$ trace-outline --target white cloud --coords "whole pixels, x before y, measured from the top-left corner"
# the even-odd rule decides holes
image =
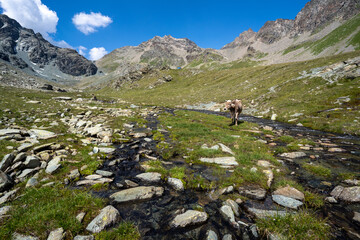
[[[0,4],[3,9],[3,13],[19,22],[22,26],[28,28],[32,29],[36,32],[40,32],[46,39],[50,39],[49,33],[56,33],[56,27],[59,19],[56,12],[49,9],[46,5],[42,4],[41,0],[0,0]]]
[[[86,35],[97,31],[98,28],[103,27],[107,27],[111,22],[112,24],[112,20],[110,17],[102,15],[101,13],[95,13],[92,12],[89,14],[82,12],[81,13],[75,14],[73,18],[72,19],[73,24],[75,25],[77,29]]]
[[[79,54],[85,56],[86,54],[86,52],[84,52],[88,49],[87,48],[83,46],[79,46],[78,49]]]
[[[49,37],[48,39],[52,44],[62,48],[67,48],[74,49],[74,47],[73,47],[65,41],[63,40],[59,41],[55,41]]]
[[[104,47],[97,48],[95,47],[91,49],[89,53],[89,59],[95,61],[101,58],[108,53],[105,49]]]

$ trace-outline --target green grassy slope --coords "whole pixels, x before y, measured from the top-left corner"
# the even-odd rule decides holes
[[[360,97],[359,78],[351,79],[340,79],[338,84],[329,85],[321,78],[314,78],[296,79],[305,71],[318,67],[325,66],[359,56],[360,51],[302,62],[280,64],[268,66],[261,66],[251,62],[235,62],[228,64],[215,66],[206,70],[196,70],[186,69],[165,71],[160,74],[170,74],[173,78],[172,82],[156,85],[159,76],[148,76],[134,83],[129,83],[119,90],[108,87],[101,90],[97,94],[109,97],[114,97],[137,104],[167,106],[173,107],[188,104],[215,102],[222,102],[227,99],[238,98],[242,99],[247,107],[253,99],[257,105],[258,115],[269,117],[275,112],[282,121],[290,120],[293,113],[304,113],[295,122],[299,122],[307,126],[330,131],[360,134],[356,120],[360,117],[359,110]],[[320,112],[340,106],[335,103],[337,97],[349,96],[351,100],[344,109],[334,112]],[[274,93],[269,90],[276,86]]]

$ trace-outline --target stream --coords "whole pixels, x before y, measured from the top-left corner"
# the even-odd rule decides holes
[[[141,162],[148,161],[145,154],[161,159],[155,152],[156,142],[146,137],[140,137],[118,145],[113,158],[106,161],[101,170],[111,171],[115,174],[113,183],[110,184],[109,190],[96,192],[100,196],[109,199],[110,203],[119,210],[122,219],[133,222],[138,228],[143,239],[206,239],[208,230],[213,230],[222,240],[225,235],[230,234],[233,239],[258,239],[257,235],[252,226],[255,223],[246,210],[249,206],[267,210],[283,208],[273,203],[269,191],[264,201],[246,200],[240,207],[240,216],[235,218],[249,225],[235,228],[222,218],[219,210],[223,201],[210,199],[209,192],[192,190],[186,190],[182,192],[177,192],[164,182],[148,184],[141,181],[134,176],[144,172],[140,165]],[[301,166],[304,159],[294,159],[290,161],[277,156],[292,173],[291,179],[301,184],[305,189],[319,194],[324,197],[330,196],[331,191],[343,181],[338,178],[338,173],[356,173],[356,179],[360,179],[360,138],[353,136],[327,133],[293,125],[244,115],[240,115],[240,120],[255,123],[261,126],[268,126],[274,129],[273,131],[285,135],[310,139],[318,145],[323,147],[325,151],[316,151],[312,148],[308,150],[300,150],[308,156],[313,156],[312,162],[321,164],[331,169],[332,173],[331,177],[324,181],[304,170]],[[323,218],[327,218],[332,228],[333,239],[359,239],[360,233],[360,224],[352,220],[354,212],[360,212],[360,203],[349,204],[341,202],[336,204],[327,203],[321,208],[316,210],[316,214]],[[118,191],[131,186],[131,184],[146,186],[160,186],[164,188],[164,194],[160,197],[153,198],[149,200],[123,203],[111,202],[110,195]],[[169,227],[169,223],[174,217],[176,212],[201,208],[210,216],[205,224],[179,229],[173,229]],[[139,128],[132,131],[142,133],[149,133],[153,130],[157,130],[158,121],[156,116],[150,114],[147,118],[148,124],[148,129]],[[182,158],[177,158],[173,161],[169,161],[167,167],[182,166],[188,166]],[[229,113],[216,112],[201,110],[188,110],[210,114],[214,114],[229,117]],[[343,152],[332,152],[326,151],[326,146],[334,146],[346,150]],[[194,166],[190,166],[202,174],[206,174],[206,166]],[[284,143],[275,142],[279,146]],[[165,133],[167,140],[169,135]]]

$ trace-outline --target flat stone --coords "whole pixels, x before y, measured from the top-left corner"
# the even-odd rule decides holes
[[[102,178],[102,175],[94,174],[90,175],[89,175],[85,177],[85,179],[90,180],[96,180]]]
[[[30,132],[29,132],[31,136],[35,136],[38,140],[39,139],[43,140],[53,138],[57,136],[55,133],[45,130],[35,129],[31,129]]]
[[[82,213],[79,213],[76,217],[77,220],[81,223],[83,220],[86,214],[85,212],[80,212]]]
[[[25,188],[26,186],[26,188],[31,187],[37,186],[39,184],[38,180],[34,177],[33,177],[31,178],[30,178],[26,184]]]
[[[53,97],[52,99],[56,100],[65,101],[71,101],[72,99],[72,97],[62,96],[58,96],[60,97]]]
[[[281,195],[272,195],[272,197],[273,201],[282,206],[287,207],[293,209],[298,209],[299,206],[303,205],[303,203],[295,199]]]
[[[223,205],[220,209],[220,213],[224,219],[230,223],[231,225],[236,224],[235,219],[234,213],[231,207],[227,205]]]
[[[37,153],[45,150],[49,150],[51,145],[55,144],[53,142],[51,143],[44,144],[34,147],[33,149],[34,153]]]
[[[124,181],[127,188],[128,187],[137,187],[140,185],[130,180],[126,180]]]
[[[268,168],[273,167],[269,161],[263,160],[258,160],[257,165],[261,167]]]
[[[94,233],[98,233],[107,228],[113,225],[119,221],[120,219],[120,214],[117,209],[110,205],[108,205],[100,211],[99,215],[92,220],[88,225],[86,228],[87,231]]]
[[[136,178],[140,179],[140,180],[153,183],[157,183],[161,181],[161,174],[156,172],[145,172],[147,173],[143,173],[136,175]]]
[[[360,223],[360,213],[358,212],[354,212],[354,215],[353,220],[359,223]],[[1,209],[0,211],[1,213]]]
[[[222,151],[226,153],[228,153],[232,155],[236,155],[235,154],[230,148],[225,145],[221,143],[218,143],[218,144],[221,148]]]
[[[98,148],[99,152],[107,154],[111,154],[115,152],[117,150],[114,148],[104,147],[100,147]]]
[[[0,171],[0,192],[2,192],[11,188],[13,185],[14,184],[10,176],[5,173],[2,171]]]
[[[84,131],[88,133],[91,136],[97,136],[98,133],[104,130],[100,125],[98,125],[93,127],[87,128],[85,128]]]
[[[52,174],[56,171],[61,167],[60,160],[61,162],[61,157],[57,156],[51,160],[48,164],[46,168],[45,172],[49,174]]]
[[[76,236],[75,236],[73,240],[94,240],[95,239],[94,236],[90,235],[78,235]]]
[[[239,188],[239,192],[240,194],[250,198],[253,199],[257,200],[261,200],[265,199],[266,195],[266,190],[261,188],[253,189],[249,189]]]
[[[20,188],[17,188],[4,194],[0,199],[0,205],[14,198],[15,195]]]
[[[78,186],[85,185],[92,185],[90,186],[97,184],[101,184],[110,183],[114,180],[113,179],[107,178],[98,178],[100,179],[93,180],[87,179],[76,182],[77,187]]]
[[[206,212],[202,212],[194,210],[187,210],[185,213],[177,215],[169,224],[171,228],[182,228],[193,225],[200,224],[201,224],[207,221],[208,217],[208,215]]]
[[[17,148],[18,153],[19,152],[25,152],[29,150],[33,145],[34,147],[34,144],[32,143],[25,143],[21,145]]]
[[[180,179],[174,178],[169,177],[168,179],[168,183],[171,187],[177,191],[184,191],[184,187],[183,183]]]
[[[22,153],[17,154],[14,160],[13,159],[13,163],[20,162],[18,161],[23,161],[25,158],[26,160],[27,154],[22,152]]]
[[[95,173],[104,177],[112,177],[114,175],[113,172],[101,170],[97,170]]]
[[[248,208],[248,211],[252,214],[257,218],[264,218],[278,216],[284,216],[288,213],[285,211],[267,210],[252,208]]]
[[[75,169],[71,171],[70,172],[68,176],[69,179],[72,180],[76,179],[80,177],[80,173],[78,169]]]
[[[0,129],[0,136],[13,135],[17,134],[21,134],[21,130],[17,129]]]
[[[58,228],[58,229],[51,231],[47,239],[48,240],[62,240],[64,237],[64,232],[63,228]]]
[[[288,153],[284,153],[280,155],[282,157],[289,158],[291,159],[305,157],[306,155],[306,153],[302,152],[292,152]]]
[[[161,187],[147,186],[139,186],[141,187],[137,187],[124,190],[115,193],[110,196],[110,198],[119,203],[133,201],[150,199],[154,197],[163,195],[164,190],[165,189]]]
[[[3,206],[5,207],[1,207],[0,210],[0,217],[1,217],[8,214],[12,208],[12,206]]]
[[[343,201],[355,203],[360,202],[360,188],[359,186],[355,186],[353,187],[348,187],[343,190],[338,198]]]
[[[328,151],[331,152],[346,152],[346,150],[341,148],[329,148]]]
[[[5,171],[12,163],[15,157],[14,153],[10,153],[5,155],[0,163],[0,169],[1,171]]]
[[[130,134],[135,138],[143,138],[147,137],[147,134],[145,133],[139,132],[135,132],[137,133]]]
[[[200,158],[199,160],[202,162],[209,163],[213,163],[225,166],[237,166],[239,165],[235,158],[236,157],[218,157],[216,158]]]
[[[14,233],[12,236],[12,240],[39,240],[39,238],[37,237],[23,235],[18,233]]]
[[[304,194],[298,190],[292,187],[288,186],[280,188],[278,188],[275,192],[274,190],[273,195],[280,195],[288,197],[302,201],[304,200]]]
[[[39,170],[37,169],[24,169],[21,173],[17,178],[21,179],[24,178],[28,177],[29,175]]]
[[[336,186],[332,191],[330,194],[332,197],[337,198],[338,198],[344,189],[344,187],[343,187],[339,185],[340,186]]]

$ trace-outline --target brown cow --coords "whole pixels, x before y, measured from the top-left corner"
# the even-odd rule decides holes
[[[234,100],[230,100],[226,101],[224,109],[226,112],[226,110],[230,110],[230,111],[232,122],[231,126],[232,125],[238,125],[238,119],[239,115],[242,111],[243,107],[241,100],[236,99]]]

